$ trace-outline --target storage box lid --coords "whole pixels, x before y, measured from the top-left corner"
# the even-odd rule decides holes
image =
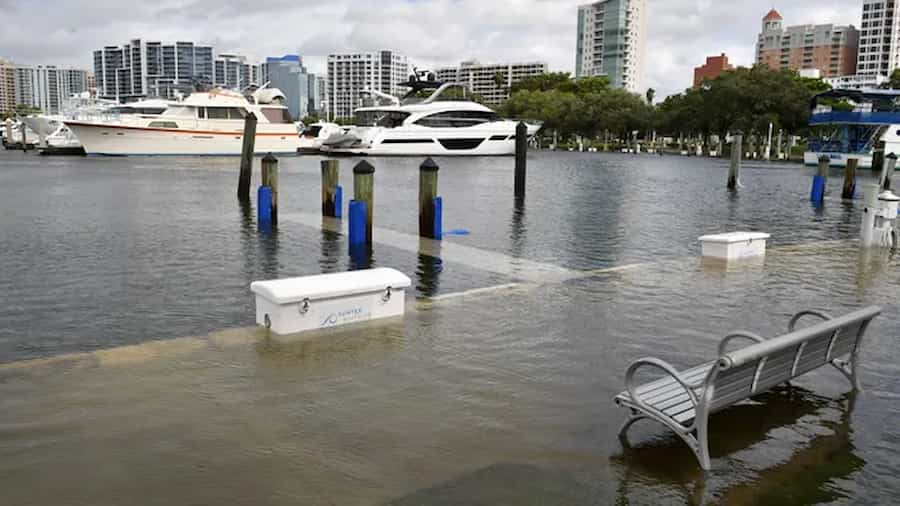
[[[307,299],[311,300],[340,297],[362,293],[384,290],[389,287],[394,288],[408,288],[411,284],[410,278],[395,269],[387,268],[371,269],[275,280],[253,282],[250,286],[251,291],[276,304],[289,304]]]
[[[770,239],[770,234],[759,232],[730,232],[720,234],[706,235],[699,238],[699,241],[703,242],[720,243],[731,243],[750,242],[754,240]]]

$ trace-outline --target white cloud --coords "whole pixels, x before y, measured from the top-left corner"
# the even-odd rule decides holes
[[[0,56],[22,62],[90,67],[92,51],[105,45],[119,45],[130,39],[187,40],[214,44],[220,52],[241,52],[256,59],[288,53],[300,53],[315,71],[324,71],[324,58],[330,52],[389,49],[404,53],[421,66],[452,65],[472,57],[483,61],[531,60],[547,61],[553,70],[574,71],[576,7],[584,0],[331,0],[327,2],[307,0],[162,0],[151,2],[124,2],[120,0],[47,0],[37,3],[25,0],[2,0],[2,29],[0,33]],[[772,7],[771,0],[732,2],[716,0],[647,0],[649,16],[645,82],[662,96],[681,90],[691,83],[693,67],[702,64],[706,56],[726,52],[734,63],[746,65],[752,63],[755,40],[762,16]],[[859,25],[862,0],[781,0],[778,8],[788,24],[832,22]]]

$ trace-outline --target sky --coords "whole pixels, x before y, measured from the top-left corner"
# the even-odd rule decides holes
[[[552,71],[574,72],[577,6],[585,0],[240,0],[0,0],[0,57],[19,63],[70,66],[92,69],[92,51],[107,45],[120,45],[134,38],[168,41],[185,40],[214,45],[216,52],[244,54],[256,61],[283,54],[300,54],[312,72],[324,72],[325,57],[330,53],[389,49],[407,55],[418,68],[435,68],[473,59],[483,62],[546,61]],[[860,25],[862,0],[710,0],[647,0],[648,28],[643,87],[654,87],[659,98],[681,91],[692,83],[693,68],[704,63],[705,57],[726,52],[733,64],[751,65],[762,17],[774,6],[783,16],[786,25],[832,23]]]

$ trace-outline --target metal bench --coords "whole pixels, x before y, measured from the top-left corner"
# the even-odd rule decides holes
[[[673,430],[693,450],[703,470],[709,470],[708,427],[709,415],[827,364],[833,365],[849,379],[854,390],[860,390],[857,369],[859,344],[869,323],[881,312],[881,308],[872,306],[837,318],[818,311],[802,311],[791,318],[787,334],[768,340],[750,332],[740,331],[729,334],[718,344],[718,359],[683,371],[678,371],[668,363],[654,358],[643,358],[631,364],[625,375],[626,390],[615,397],[615,403],[629,410],[629,416],[618,433],[625,444],[627,431],[636,421],[647,418],[658,421]],[[666,373],[664,378],[641,385],[635,385],[635,372],[644,367],[656,368]],[[728,352],[728,344],[737,339],[756,341],[751,346]],[[823,321],[795,331],[796,324],[804,317],[815,317]]]

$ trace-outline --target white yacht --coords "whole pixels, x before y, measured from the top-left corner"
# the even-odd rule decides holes
[[[326,153],[360,155],[416,155],[421,156],[444,155],[454,156],[465,155],[513,155],[515,150],[515,135],[518,122],[500,118],[494,111],[483,105],[461,99],[442,100],[441,95],[451,88],[464,88],[461,84],[449,83],[419,82],[412,80],[407,85],[414,89],[401,101],[397,100],[393,105],[358,108],[355,112],[357,126],[343,135],[333,136],[323,141],[322,151]],[[418,102],[413,98],[418,91],[437,88],[427,99]],[[528,137],[537,133],[542,124],[531,122],[526,124]]]
[[[331,137],[344,133],[344,128],[335,123],[319,121],[303,127],[300,133],[300,145],[297,151],[309,153],[318,153],[322,147],[323,141]]]
[[[259,88],[248,98],[237,92],[216,89],[208,92],[196,92],[179,102],[170,103],[164,112],[158,115],[146,114],[125,114],[116,118],[97,120],[65,120],[66,124],[81,142],[87,155],[241,155],[244,118],[251,112],[257,117],[255,153],[295,154],[301,140],[285,104],[285,95],[279,90],[272,88]]]

